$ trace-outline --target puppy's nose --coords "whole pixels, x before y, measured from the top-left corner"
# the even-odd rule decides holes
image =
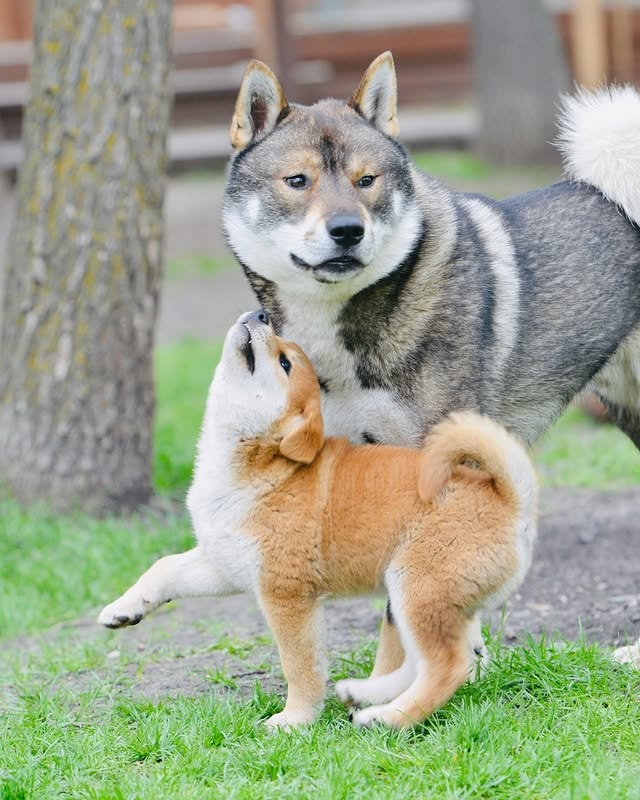
[[[238,321],[243,324],[247,323],[251,320],[261,323],[265,325],[270,325],[270,317],[268,313],[265,309],[262,308],[258,310],[251,312],[247,312],[241,315]]]
[[[358,243],[362,240],[365,231],[363,223],[360,217],[356,215],[342,214],[336,214],[327,221],[327,230],[332,240],[342,247],[348,248]]]

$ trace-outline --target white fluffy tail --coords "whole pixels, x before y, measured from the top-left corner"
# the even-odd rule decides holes
[[[631,220],[640,225],[640,93],[630,85],[605,88],[592,92],[581,90],[574,96],[565,96],[562,101],[562,111],[559,121],[559,134],[557,145],[563,157],[566,170],[570,178],[593,185],[607,198],[620,206]]]

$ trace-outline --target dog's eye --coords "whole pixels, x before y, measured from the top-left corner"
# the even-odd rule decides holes
[[[357,180],[356,185],[360,188],[367,188],[373,185],[373,184],[377,176],[372,175],[366,175]]]
[[[285,182],[290,188],[297,189],[303,189],[308,187],[309,181],[307,177],[303,174],[299,174],[283,178]]]
[[[290,373],[292,365],[288,358],[282,352],[279,357],[279,362],[284,371],[287,375]]]

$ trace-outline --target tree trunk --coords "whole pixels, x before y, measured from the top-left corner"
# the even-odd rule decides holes
[[[92,512],[134,507],[148,500],[151,490],[152,424],[154,408],[152,348],[161,273],[163,193],[169,111],[168,70],[172,1],[162,0],[39,0],[36,11],[31,91],[24,126],[25,157],[18,184],[17,213],[10,241],[0,337],[0,477],[21,501],[47,500],[59,509],[79,507]]]
[[[481,118],[481,129],[477,145],[480,154],[494,163],[537,163],[559,158],[549,143],[556,137],[555,118],[559,93],[567,90],[569,83],[568,72],[555,22],[541,0],[472,0],[472,30],[476,92]]]

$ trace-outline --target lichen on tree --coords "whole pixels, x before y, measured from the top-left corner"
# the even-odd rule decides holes
[[[168,79],[172,0],[55,0],[39,0],[35,13],[34,55],[23,137],[25,155],[17,186],[17,210],[9,244],[0,335],[0,480],[22,501],[46,500],[61,509],[80,507],[91,512],[134,507],[148,500],[151,492],[152,431],[154,404],[152,349],[161,273],[164,181],[170,101]]]

